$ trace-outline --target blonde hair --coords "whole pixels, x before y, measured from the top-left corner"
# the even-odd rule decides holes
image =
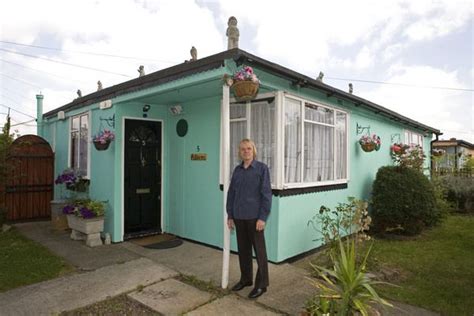
[[[247,138],[245,138],[241,140],[239,144],[238,155],[238,156],[241,160],[243,158],[240,155],[240,146],[245,143],[247,143],[251,145],[253,153],[253,159],[256,159],[257,157],[257,151],[255,143],[251,140]]]

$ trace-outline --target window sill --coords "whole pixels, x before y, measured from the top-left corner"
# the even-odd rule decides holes
[[[272,189],[272,193],[274,196],[281,197],[291,196],[312,193],[328,191],[347,189],[348,185],[346,181],[346,183],[333,184],[302,187],[298,187],[282,189]],[[220,190],[223,191],[223,186],[224,185],[220,184]]]

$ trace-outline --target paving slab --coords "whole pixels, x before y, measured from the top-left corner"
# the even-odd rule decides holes
[[[89,271],[104,267],[110,265],[121,263],[137,259],[141,257],[135,253],[124,248],[122,244],[103,245],[98,247],[93,248],[86,246],[84,241],[75,241],[70,239],[70,231],[58,231],[53,228],[50,221],[34,222],[15,224],[15,226],[24,236],[41,244],[49,249],[55,254],[61,257],[80,270]]]
[[[270,311],[250,300],[241,298],[235,295],[229,295],[222,298],[217,299],[210,303],[200,307],[195,310],[190,312],[185,315],[194,316],[223,315],[228,316],[237,315],[235,316],[250,315],[280,315],[280,314]]]
[[[210,293],[203,291],[179,281],[175,279],[169,279],[147,287],[140,291],[135,291],[128,294],[129,297],[164,315],[180,315],[206,303],[211,300],[212,296]]]
[[[121,264],[117,264],[98,269],[91,272],[80,273],[47,281],[16,289],[0,294],[0,315],[49,315],[86,306],[135,289],[140,285],[146,286],[177,275],[177,273],[146,258],[141,258]]]

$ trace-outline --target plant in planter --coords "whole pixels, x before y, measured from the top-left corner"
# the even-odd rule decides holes
[[[367,135],[362,136],[359,140],[359,144],[360,144],[363,151],[366,152],[371,152],[375,150],[377,151],[380,149],[381,145],[381,141],[380,137],[375,134],[371,135],[373,136]]]
[[[71,239],[76,240],[86,240],[86,246],[93,247],[103,245],[99,234],[103,231],[104,223],[105,206],[103,202],[89,199],[76,199],[78,200],[73,200],[64,206],[63,213],[67,215],[68,226],[72,229],[71,235]]]
[[[108,149],[109,146],[111,142],[115,139],[115,135],[112,131],[105,129],[101,131],[98,134],[94,135],[92,140],[96,149],[100,151]]]
[[[59,185],[60,191],[60,195],[59,199],[51,200],[51,222],[53,227],[57,230],[62,231],[68,228],[67,220],[66,216],[62,212],[64,206],[68,203],[68,199],[76,199],[78,194],[87,194],[89,183],[89,179],[83,179],[79,173],[72,169],[66,169],[55,179],[55,184]]]
[[[257,94],[259,88],[260,82],[252,68],[248,66],[244,66],[244,67],[236,72],[232,77],[225,75],[224,80],[226,84],[232,87],[235,97],[239,99],[244,101],[253,99]]]

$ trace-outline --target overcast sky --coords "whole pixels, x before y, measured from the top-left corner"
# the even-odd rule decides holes
[[[36,94],[40,92],[44,95],[44,112],[73,101],[79,88],[84,95],[96,91],[98,79],[107,87],[137,77],[139,65],[144,65],[147,74],[182,62],[190,58],[189,51],[193,45],[198,49],[198,59],[227,49],[225,32],[229,15],[237,16],[240,33],[240,48],[268,60],[288,67],[311,77],[316,77],[321,70],[325,73],[324,82],[343,90],[352,82],[355,94],[442,131],[444,140],[454,136],[474,143],[473,48],[474,11],[472,1],[451,0],[359,1],[257,1],[253,0],[225,1],[182,0],[178,1],[88,0],[40,0],[1,0],[0,8],[0,127],[5,123],[6,106],[32,116],[36,115]],[[34,122],[14,127],[22,134],[35,132]],[[31,120],[28,116],[12,111],[13,124]],[[374,81],[382,83],[366,83],[362,81]]]

